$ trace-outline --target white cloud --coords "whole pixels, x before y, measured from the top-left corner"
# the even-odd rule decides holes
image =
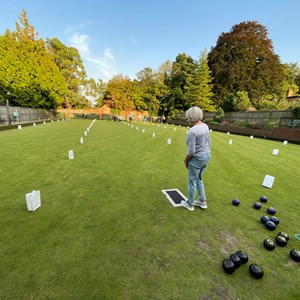
[[[89,40],[90,42],[90,36],[76,32],[70,37],[70,44],[78,50],[84,62],[85,67],[88,74],[88,77],[92,77],[96,80],[100,78],[105,81],[109,80],[112,76],[116,74],[115,58],[111,49],[109,48],[104,49],[103,54],[99,57],[93,53],[90,49]]]
[[[106,50],[105,48],[104,55],[106,58],[114,60],[114,57],[110,48],[107,48]]]
[[[71,45],[76,48],[83,54],[89,54],[89,46],[88,42],[90,37],[87,35],[76,33],[72,35],[70,41]]]
[[[64,30],[64,33],[67,34],[72,33],[70,32],[79,31],[77,30],[90,26],[95,24],[92,22],[85,22],[87,23],[83,23],[76,26],[70,26]]]

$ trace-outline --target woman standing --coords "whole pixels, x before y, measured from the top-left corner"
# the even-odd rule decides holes
[[[186,156],[184,160],[185,165],[188,170],[188,201],[181,201],[181,205],[191,211],[194,211],[194,206],[198,206],[203,209],[207,209],[206,197],[204,185],[202,179],[203,174],[206,169],[210,156],[211,142],[210,138],[209,129],[207,125],[201,121],[203,118],[203,114],[202,110],[198,107],[191,107],[186,113],[186,118],[188,122],[191,127],[188,133],[188,136],[186,140],[187,146],[187,152]],[[195,195],[198,190],[199,199],[195,202]]]

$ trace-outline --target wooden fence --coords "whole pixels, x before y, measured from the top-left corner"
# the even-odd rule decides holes
[[[57,117],[66,117],[67,115],[66,110],[56,111],[49,110],[38,108],[16,107],[7,105],[5,106],[0,106],[0,125],[4,125],[20,123],[25,123],[34,121],[45,120],[51,120]],[[233,122],[245,122],[261,124],[265,122],[278,122],[279,125],[281,119],[286,119],[293,118],[292,110],[276,110],[274,111],[252,111],[232,112],[228,112],[224,113],[224,121]],[[181,114],[174,120],[168,120],[168,123],[179,124],[184,125],[185,121],[185,115]],[[216,113],[209,113],[205,112],[204,115],[205,120],[213,120]],[[81,115],[82,111],[77,111]],[[143,120],[143,115],[139,116]],[[87,110],[88,114],[91,112]],[[138,116],[136,114],[136,119]]]
[[[0,106],[0,125],[5,125],[19,123],[25,123],[34,121],[45,120],[50,120],[55,118],[55,116],[56,112],[54,111],[38,108],[17,107],[6,105],[8,106]]]
[[[292,111],[288,110],[275,110],[273,111],[252,111],[232,112],[228,112],[224,113],[224,120],[230,122],[237,122],[235,121],[254,123],[261,124],[267,121],[268,122],[280,122],[281,118],[292,118],[293,116]]]
[[[290,122],[294,119],[293,114],[291,110],[276,110],[272,111],[252,111],[230,112],[225,112],[224,115],[223,120],[232,123],[236,122],[245,123],[253,123],[261,125],[264,125],[272,123],[279,125],[277,126],[289,127]],[[175,119],[167,119],[167,123],[178,125],[188,125],[188,124],[185,118],[185,114],[178,114]],[[206,122],[213,121],[215,116],[215,113],[204,112],[204,119]],[[283,120],[288,124],[283,124]]]

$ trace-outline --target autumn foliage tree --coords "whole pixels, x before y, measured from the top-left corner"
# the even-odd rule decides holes
[[[268,32],[266,27],[255,21],[243,22],[233,26],[230,32],[222,33],[219,37],[216,44],[208,54],[208,61],[212,74],[214,87],[213,91],[215,95],[214,100],[217,105],[223,105],[226,98],[230,95],[235,95],[239,92],[246,92],[252,105],[260,109],[260,100],[268,98],[275,100],[282,95],[282,85],[284,77],[283,69],[278,56],[274,52],[272,41],[268,37]]]
[[[132,100],[132,94],[134,87],[133,83],[128,76],[124,76],[123,74],[114,75],[112,79],[108,81],[106,91],[104,96],[103,103],[114,109],[119,110],[130,110],[134,109],[134,104]]]

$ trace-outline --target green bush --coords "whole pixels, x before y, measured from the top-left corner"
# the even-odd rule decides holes
[[[300,106],[296,107],[295,106],[292,110],[292,112],[293,116],[297,118],[298,117],[300,117]]]
[[[278,128],[279,126],[279,121],[272,121],[270,122],[267,120],[266,119],[264,123],[263,121],[263,128],[267,129],[271,129]]]
[[[213,120],[209,119],[208,120],[204,120],[205,123],[209,125],[211,124],[212,125],[219,125],[220,123],[221,122],[217,122]]]
[[[223,121],[224,117],[224,112],[222,108],[220,107],[219,107],[215,114],[214,119],[215,122],[221,123]]]
[[[238,120],[240,121],[234,121],[234,122],[230,124],[230,126],[235,127],[250,128],[250,123],[248,122],[242,121]]]

